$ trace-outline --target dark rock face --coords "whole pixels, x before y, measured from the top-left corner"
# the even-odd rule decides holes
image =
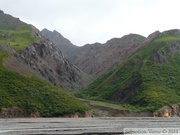
[[[153,57],[155,62],[158,63],[163,64],[168,63],[166,56],[166,52],[164,50],[160,50],[153,56],[155,57]]]
[[[138,44],[145,38],[141,36],[135,34],[132,34],[124,36],[121,38],[114,38],[108,41],[104,44],[94,43],[96,44],[86,45],[80,48],[81,50],[82,51],[77,51],[73,58],[72,56],[70,59],[74,65],[75,65],[82,70],[88,74],[92,75],[94,77],[98,77],[103,74],[113,69],[114,67],[122,62],[131,55],[138,50],[141,46],[141,44]]]
[[[51,42],[42,36],[38,30],[34,28],[34,33],[40,37],[41,37],[39,41],[36,43],[32,43],[27,47],[25,49],[21,50],[18,56],[19,57],[27,64],[39,75],[51,82],[55,85],[62,88],[67,91],[71,92],[85,86],[90,80],[84,73],[74,66],[66,59],[65,58],[60,50]]]
[[[0,13],[4,13],[1,9],[0,12]]]
[[[104,44],[97,43],[93,44],[89,44],[84,46],[77,49],[76,50],[73,56],[69,58],[72,63],[86,73],[95,76],[93,77],[98,77],[103,74],[113,69],[115,66],[120,64],[126,59],[134,53],[141,49],[142,47],[146,45],[152,41],[161,34],[157,31],[147,36],[149,37],[145,38],[141,36],[136,34],[132,34],[126,35],[121,38],[114,38],[108,41]]]
[[[168,49],[169,51],[169,55],[173,56],[178,52],[180,52],[180,41],[174,41],[172,42],[171,42]]]
[[[124,36],[121,38],[114,38],[108,41],[104,44],[97,43],[93,44],[88,44],[82,47],[73,46],[70,42],[69,40],[65,39],[59,34],[55,31],[52,32],[45,29],[42,32],[43,34],[58,46],[60,47],[62,51],[65,55],[73,64],[86,73],[93,76],[94,77],[98,77],[103,74],[112,69],[117,65],[119,64],[128,57],[144,45],[138,43],[144,40],[144,37],[140,36],[141,35],[132,34]]]
[[[174,57],[179,51],[180,53],[180,41],[171,41],[168,46],[168,50],[167,54],[164,50],[160,50],[155,53],[153,57],[154,62],[161,64],[168,64],[167,56]]]
[[[43,29],[41,32],[45,37],[49,39],[54,43],[55,43],[57,47],[61,50],[64,56],[68,58],[68,57],[72,55],[74,50],[77,48],[78,48],[78,47],[72,44],[69,40],[64,37],[58,32],[56,30],[52,31],[46,30],[48,29]]]

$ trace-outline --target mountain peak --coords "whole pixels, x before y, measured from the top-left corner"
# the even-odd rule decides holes
[[[52,32],[46,28],[45,28],[41,30],[42,33],[47,32]]]
[[[3,10],[0,9],[0,13],[3,13],[4,14]]]
[[[58,34],[60,34],[62,36],[58,31],[54,30],[53,29],[53,33]]]
[[[121,64],[112,70],[111,70],[96,80],[87,87],[81,91],[76,95],[82,98],[85,97],[90,99],[103,100],[107,100],[115,102],[128,104],[132,105],[136,107],[139,106],[147,109],[153,111],[167,105],[174,104],[178,103],[180,98],[180,94],[178,94],[180,87],[179,77],[180,71],[179,69],[180,65],[179,60],[180,62],[180,30],[175,29],[160,33],[159,31],[154,32],[143,41],[143,47],[140,42],[140,48],[137,49],[137,51],[133,52],[131,56],[126,58]],[[125,51],[122,51],[122,47],[118,52],[123,53],[128,49],[124,49]],[[106,61],[110,61],[115,60],[111,58],[110,60],[107,59]],[[123,57],[117,56],[118,60]],[[137,45],[131,46],[131,48],[136,47]],[[108,54],[107,50],[104,54]],[[112,55],[117,49],[116,50],[111,53]],[[161,35],[165,33],[167,35]],[[111,45],[110,49],[113,47]]]
[[[173,30],[169,30],[162,32],[162,35],[172,34],[175,35],[180,35],[180,29],[171,29]]]
[[[70,51],[69,53],[69,50],[72,50],[78,46],[73,45],[68,39],[64,37],[57,31],[56,30],[50,31],[49,30],[45,28],[45,30],[44,28],[41,32],[45,37],[49,39],[53,42],[54,42],[57,47],[60,48],[60,49],[66,57],[67,57],[66,53],[71,54],[72,54],[73,50],[72,52]]]

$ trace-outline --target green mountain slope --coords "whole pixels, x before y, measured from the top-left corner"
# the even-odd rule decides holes
[[[0,51],[0,81],[1,79],[0,86],[0,111],[4,108],[11,108],[15,106],[22,110],[22,115],[24,116],[28,116],[32,113],[36,113],[36,112],[40,113],[40,116],[60,116],[66,114],[77,112],[82,112],[86,110],[86,106],[74,97],[68,94],[64,91],[48,82],[39,78],[32,74],[26,75],[27,76],[22,75],[4,67],[3,64],[3,58],[8,55],[8,53],[3,51]]]
[[[39,37],[35,32],[35,28],[33,26],[26,24],[22,22],[17,18],[15,18],[9,15],[5,14],[1,11],[0,14],[0,117],[14,117],[18,116],[20,117],[29,116],[36,113],[40,114],[40,116],[50,117],[51,116],[62,116],[65,114],[71,114],[77,112],[83,112],[88,109],[83,103],[63,90],[48,82],[41,78],[44,78],[37,74],[33,70],[27,63],[32,61],[31,56],[30,59],[31,61],[25,57],[21,58],[22,54],[19,53],[26,47],[31,45],[29,43],[36,42],[41,42],[40,46],[46,46],[43,44],[49,45],[48,42],[43,43],[44,40]],[[26,49],[27,53],[33,54],[31,52]],[[36,59],[40,59],[40,57],[35,57]],[[11,59],[15,61],[10,63]],[[36,55],[34,54],[32,57]]]
[[[180,97],[180,36],[180,30],[171,30],[162,33],[158,36],[151,42],[133,55],[115,69],[112,71],[102,76],[89,85],[87,88],[80,91],[76,94],[76,96],[90,99],[110,101],[126,104],[130,104],[139,107],[143,107],[149,110],[154,110],[163,106],[175,103],[179,103]]]
[[[13,47],[17,50],[19,50],[29,45],[29,43],[37,41],[37,39],[36,37],[32,35],[32,26],[25,23],[21,21],[17,18],[15,18],[10,15],[4,14],[2,11],[0,14],[0,42],[3,43],[10,43],[12,47]]]

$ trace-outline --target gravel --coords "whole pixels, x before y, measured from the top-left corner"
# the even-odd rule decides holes
[[[49,134],[58,135],[116,135],[123,134],[124,128],[180,128],[180,118],[176,117],[171,118],[167,118],[141,117],[101,117],[97,118],[16,118],[0,119],[0,135],[51,135]]]

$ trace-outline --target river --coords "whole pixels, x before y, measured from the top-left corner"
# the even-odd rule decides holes
[[[180,118],[165,118],[143,117],[102,117],[96,118],[10,118],[0,119],[0,135],[47,135],[51,134],[56,135],[118,135],[123,134],[124,128],[164,128],[166,129],[173,128],[175,129],[180,128]]]

